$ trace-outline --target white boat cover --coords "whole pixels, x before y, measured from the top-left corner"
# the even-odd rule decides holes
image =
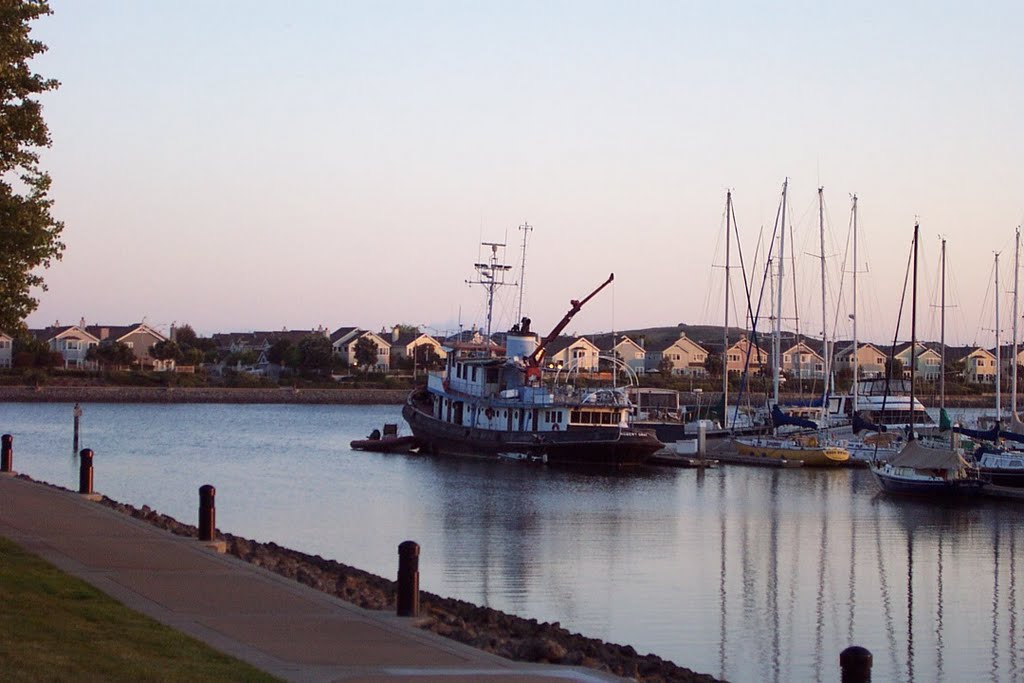
[[[892,467],[905,467],[922,470],[957,470],[970,467],[969,463],[956,451],[948,448],[944,448],[925,446],[916,439],[907,443],[898,455],[888,462]]]

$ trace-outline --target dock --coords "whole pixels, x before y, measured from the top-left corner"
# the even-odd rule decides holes
[[[766,467],[789,468],[797,468],[803,466],[803,461],[739,455],[733,452],[721,452],[716,454],[717,459],[722,463],[761,466]]]
[[[658,452],[653,455],[647,463],[657,466],[687,468],[702,468],[717,467],[719,460],[696,456],[680,455],[666,449]]]
[[[1002,486],[992,484],[982,487],[982,494],[986,497],[999,499],[1024,501],[1024,488],[1016,487]]]

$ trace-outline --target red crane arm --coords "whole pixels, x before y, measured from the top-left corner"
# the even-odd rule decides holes
[[[571,300],[571,308],[562,319],[555,327],[540,343],[526,361],[527,366],[537,367],[543,357],[546,347],[558,337],[571,320],[581,309],[586,303],[596,295],[610,283],[614,280],[614,273],[612,273],[604,283],[603,283],[582,300]]]

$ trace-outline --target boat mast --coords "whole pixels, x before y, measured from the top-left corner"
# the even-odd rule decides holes
[[[1019,273],[1020,227],[1016,229],[1015,240],[1014,278],[1013,301],[1013,348],[1012,371],[1012,401],[1011,399],[1012,411],[1011,420],[1015,423],[1019,419],[1017,415],[1017,399],[1018,365],[1017,361],[1018,349],[1018,299]]]
[[[819,209],[820,257],[822,308],[822,327],[824,384],[823,391],[822,414],[823,423],[827,426],[828,412],[827,400],[829,393],[830,367],[827,329],[826,278],[825,246],[824,233],[823,186],[818,188]]]
[[[941,289],[940,314],[940,417],[945,409],[945,354],[946,350],[945,341],[945,305],[946,265],[945,261],[946,257],[946,240],[942,238],[941,245]]]
[[[724,426],[728,429],[728,360],[729,338],[728,324],[729,318],[730,272],[730,246],[731,218],[732,202],[731,190],[727,192],[726,211],[726,248],[725,271],[725,300],[723,334],[723,375],[722,379],[723,403],[723,414]]]
[[[505,285],[504,275],[512,267],[498,262],[498,248],[503,248],[507,245],[503,243],[481,242],[482,246],[488,246],[491,250],[491,255],[487,263],[474,263],[479,278],[475,281],[466,281],[470,285],[477,284],[481,285],[487,290],[487,335],[485,343],[489,345],[491,341],[494,297],[497,288]]]
[[[911,339],[911,373],[910,396],[910,433],[907,441],[915,440],[915,430],[914,426],[915,420],[914,409],[915,411],[916,349],[917,340],[916,333],[917,278],[918,256],[918,244],[919,224],[915,221],[913,245],[913,273]]]
[[[523,231],[521,266],[521,270],[519,284],[519,291],[517,317],[515,322],[518,323],[522,320],[522,313],[523,295],[525,279],[525,264],[528,234],[534,228],[525,222],[519,226],[519,230]]]
[[[853,388],[853,415],[858,411],[858,347],[857,324],[857,274],[858,268],[857,245],[857,197],[854,193],[852,200],[853,247],[853,291],[852,298],[853,312],[852,316],[853,326],[853,378],[852,382]]]
[[[996,415],[997,427],[1001,419],[1001,362],[999,300],[1000,296],[999,281],[999,255],[998,251],[995,255],[995,348],[996,363],[995,384],[996,410]]]
[[[782,196],[781,228],[779,250],[777,301],[773,339],[772,355],[773,371],[773,401],[778,404],[779,399],[780,379],[781,344],[781,322],[783,295],[785,228],[788,177],[783,183]]]

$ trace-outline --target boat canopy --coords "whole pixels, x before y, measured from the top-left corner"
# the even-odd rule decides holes
[[[969,463],[956,451],[946,448],[938,448],[926,446],[915,440],[910,442],[888,463],[894,467],[904,467],[921,470],[956,470],[970,467]]]
[[[810,420],[785,414],[776,403],[772,408],[771,416],[773,425],[777,428],[783,426],[794,426],[811,429],[817,429],[818,425],[814,422]]]

